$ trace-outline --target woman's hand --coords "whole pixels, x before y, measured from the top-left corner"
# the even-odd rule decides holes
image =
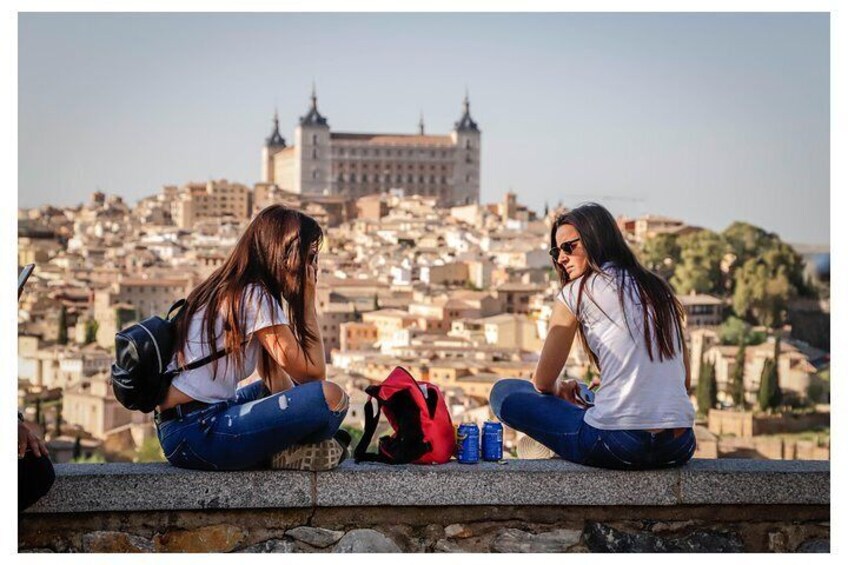
[[[585,409],[589,407],[588,405],[584,403],[578,394],[578,391],[580,387],[579,382],[573,379],[569,379],[565,381],[558,381],[558,385],[555,394],[556,396],[577,406]]]
[[[18,453],[19,459],[23,459],[27,450],[31,450],[36,457],[49,456],[47,448],[44,442],[34,434],[23,422],[18,422]]]

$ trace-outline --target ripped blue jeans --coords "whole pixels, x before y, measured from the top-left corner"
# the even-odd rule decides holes
[[[490,405],[497,418],[509,427],[525,433],[550,449],[563,459],[586,465],[614,469],[641,469],[664,468],[682,465],[691,459],[696,447],[694,432],[691,428],[653,432],[642,430],[601,430],[584,422],[585,410],[561,398],[539,393],[528,380],[504,379],[495,384],[490,395]]]
[[[272,455],[294,444],[312,443],[333,437],[345,417],[347,407],[339,411],[330,411],[325,399],[321,381],[310,382],[280,393],[270,394],[261,380],[238,389],[236,399],[218,403],[176,419],[157,424],[158,437],[167,461],[178,467],[205,470],[238,470],[258,467],[267,462]]]

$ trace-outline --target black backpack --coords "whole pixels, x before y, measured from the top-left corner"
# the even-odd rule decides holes
[[[176,323],[181,315],[185,300],[181,299],[173,304],[164,319],[158,316],[150,317],[117,333],[115,339],[116,360],[111,369],[111,379],[113,391],[116,398],[126,409],[149,413],[164,400],[173,378],[181,372],[198,368],[226,355],[228,351],[222,350],[187,365],[180,369],[168,371],[167,367],[172,358]],[[172,317],[173,311],[180,309],[176,316]]]

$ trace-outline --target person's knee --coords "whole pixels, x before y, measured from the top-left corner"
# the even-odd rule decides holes
[[[496,382],[491,390],[489,399],[491,408],[496,417],[502,419],[501,415],[503,403],[510,393],[515,391],[520,386],[522,381],[519,379],[503,379]]]
[[[348,396],[340,386],[332,382],[324,381],[322,385],[323,394],[327,405],[331,411],[338,412],[346,408],[348,404]]]

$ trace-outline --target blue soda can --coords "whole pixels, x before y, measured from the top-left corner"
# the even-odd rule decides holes
[[[482,459],[485,461],[500,461],[503,457],[503,427],[500,422],[488,421],[483,424],[482,439]]]
[[[475,464],[479,462],[480,437],[480,433],[476,424],[472,423],[465,423],[460,425],[457,431],[457,461],[462,464]]]

